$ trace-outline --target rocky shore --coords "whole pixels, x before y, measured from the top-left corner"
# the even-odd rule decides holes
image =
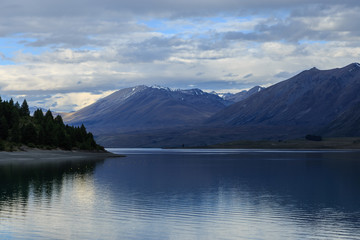
[[[4,152],[0,152],[0,163],[7,162],[22,162],[22,161],[26,162],[33,161],[31,162],[44,161],[57,161],[78,160],[98,160],[108,158],[120,157],[124,157],[123,155],[119,155],[108,152],[102,152],[80,151],[53,150],[29,149],[25,149],[22,151]]]

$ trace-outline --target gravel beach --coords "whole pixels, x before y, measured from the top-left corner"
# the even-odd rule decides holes
[[[52,150],[28,149],[24,151],[4,152],[0,152],[0,163],[11,162],[29,162],[57,161],[80,160],[99,160],[107,158],[122,157],[124,156],[114,154],[109,152],[97,152],[75,151]]]

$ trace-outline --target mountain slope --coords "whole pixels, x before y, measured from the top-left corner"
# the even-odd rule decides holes
[[[232,93],[226,94],[223,97],[223,98],[228,101],[234,102],[238,102],[244,100],[249,97],[256,93],[260,92],[261,90],[265,89],[265,88],[258,86],[256,86],[252,88],[251,89],[242,91],[235,94],[230,94]]]
[[[315,68],[305,71],[287,80],[274,85],[259,92],[240,102],[234,104],[221,111],[210,118],[206,123],[217,126],[248,126],[252,125],[261,126],[284,126],[296,127],[300,131],[303,129],[315,131],[334,120],[339,116],[360,102],[360,65],[356,62],[343,68],[339,68],[330,70],[319,70]]]
[[[93,132],[98,142],[107,147],[159,147],[188,146],[199,146],[237,140],[282,140],[303,137],[307,134],[320,134],[324,136],[360,136],[359,126],[360,114],[360,64],[354,63],[342,68],[327,70],[319,70],[315,68],[305,71],[289,79],[257,92],[245,99],[231,105],[216,95],[205,93],[198,89],[173,91],[169,89],[140,86],[121,90],[79,111],[65,117],[65,121],[73,125],[85,124],[87,128]]]
[[[213,114],[224,108],[227,102],[221,98],[213,94],[206,93],[198,89],[182,90],[171,90],[167,88],[140,86],[135,86],[137,87],[122,89],[100,100],[95,103],[76,112],[64,116],[64,121],[73,125],[79,125],[83,123],[92,131],[96,134],[107,132],[156,129],[172,127],[177,127],[200,124]]]
[[[325,128],[320,131],[321,134],[326,136],[345,137],[356,137],[360,136],[360,103],[358,103],[353,106],[340,115],[328,125]]]

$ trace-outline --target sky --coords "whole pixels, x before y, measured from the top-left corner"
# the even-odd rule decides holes
[[[12,98],[21,103],[25,97],[30,106],[36,106],[60,112],[67,112],[77,110],[117,90],[138,85],[158,85],[173,88],[199,88],[207,91],[228,92],[235,92],[258,85],[266,87],[286,79],[304,70],[314,67],[325,69],[341,67],[360,60],[360,0],[222,0],[184,0],[180,1],[158,0],[134,0],[130,1],[118,0],[0,0],[0,94],[3,99]]]

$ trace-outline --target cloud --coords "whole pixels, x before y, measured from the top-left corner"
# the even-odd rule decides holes
[[[186,49],[186,41],[175,37],[168,38],[164,37],[153,37],[138,43],[131,43],[120,53],[122,57],[125,61],[134,62],[146,62],[161,61],[168,60],[175,52],[179,52]]]
[[[297,13],[285,18],[276,18],[270,17],[258,23],[251,32],[235,31],[230,31],[223,34],[225,40],[240,40],[261,42],[276,41],[284,41],[296,43],[302,40],[319,41],[340,41],[359,40],[360,36],[360,31],[356,24],[360,19],[358,12],[360,11],[360,7],[355,7],[351,9],[345,9],[342,7],[334,7],[330,9],[318,9],[316,16],[304,16]]]
[[[109,0],[97,1],[93,0],[63,1],[33,0],[2,0],[0,4],[0,39],[7,39],[0,46],[0,87],[2,96],[27,97],[31,103],[48,108],[54,104],[57,110],[71,111],[94,101],[104,94],[121,88],[142,84],[152,85],[156,84],[177,88],[187,88],[194,85],[200,88],[212,90],[223,89],[239,90],[258,85],[270,85],[299,71],[315,66],[321,69],[343,66],[360,59],[360,30],[358,26],[360,6],[359,0],[295,0],[291,1],[279,0],[270,1],[264,0],[227,0],[221,1],[209,0],[185,1],[144,0],[122,1]]]
[[[295,74],[284,71],[280,72],[274,75],[274,77],[283,79],[290,78],[290,77],[295,75]]]
[[[254,75],[251,73],[246,75],[242,78],[245,79],[252,77]]]

